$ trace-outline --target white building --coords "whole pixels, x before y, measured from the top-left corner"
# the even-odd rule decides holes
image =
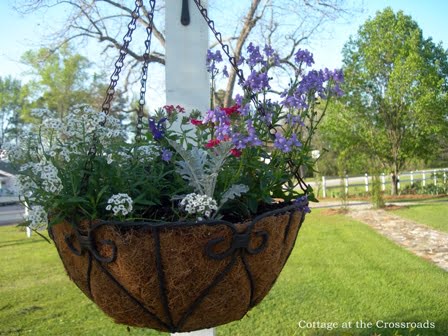
[[[8,196],[13,194],[14,187],[16,178],[14,172],[14,171],[10,165],[6,162],[0,162],[0,196]]]

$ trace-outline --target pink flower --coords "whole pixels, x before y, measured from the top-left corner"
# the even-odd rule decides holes
[[[190,119],[191,124],[195,125],[196,126],[204,125],[202,124],[204,123],[200,120],[196,119],[191,118],[193,119]]]
[[[236,113],[239,113],[238,109],[240,108],[240,105],[236,104],[235,105],[227,108],[225,107],[221,107],[221,110],[225,112],[227,116],[229,116]]]
[[[241,156],[242,152],[242,151],[235,148],[234,148],[230,150],[231,155],[238,158],[239,157]]]
[[[210,140],[209,140],[207,144],[204,146],[207,148],[212,148],[220,144],[221,141],[217,139],[212,139]]]

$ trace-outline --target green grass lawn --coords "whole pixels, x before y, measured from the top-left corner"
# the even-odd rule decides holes
[[[448,335],[448,273],[402,249],[376,233],[366,226],[341,215],[325,216],[319,211],[314,211],[306,220],[290,259],[274,288],[264,301],[242,320],[217,328],[218,336],[325,335],[371,335],[375,333],[383,335]],[[68,279],[53,247],[35,236],[28,240],[16,227],[0,227],[0,335],[109,335],[127,335],[126,327],[115,324],[99,311]],[[428,321],[435,324],[435,329],[383,328],[374,327],[377,321],[398,322],[423,322]],[[303,327],[306,322],[336,323],[341,327],[344,322],[352,322],[351,328],[332,330]],[[129,335],[162,335],[156,332],[131,328]],[[355,328],[357,322],[374,323],[372,328]]]
[[[443,202],[437,202],[437,200],[431,200],[433,201],[428,201],[423,204],[413,205],[408,205],[400,209],[394,210],[394,213],[402,217],[407,218],[441,231],[448,232],[448,200],[444,200]]]

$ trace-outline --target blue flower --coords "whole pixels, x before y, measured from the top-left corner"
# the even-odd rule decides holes
[[[164,123],[167,119],[168,118],[163,118],[158,121],[156,125],[156,123],[155,119],[150,117],[148,120],[149,128],[153,136],[154,140],[159,140],[163,138],[165,131],[165,127]]]
[[[172,156],[173,154],[169,149],[165,148],[163,148],[162,151],[161,157],[163,161],[167,162],[171,161]]]

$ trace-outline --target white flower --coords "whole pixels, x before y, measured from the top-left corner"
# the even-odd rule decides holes
[[[202,195],[194,193],[190,193],[184,197],[180,203],[182,209],[189,214],[197,215],[198,221],[202,215],[208,218],[211,216],[212,211],[216,211],[218,209],[216,201],[212,198],[206,195]]]
[[[112,155],[113,154],[108,154],[106,157],[107,164],[111,164],[113,162]]]
[[[106,210],[109,211],[113,210],[114,216],[115,216],[120,214],[124,216],[132,212],[133,208],[133,201],[131,197],[127,194],[125,193],[118,193],[120,194],[115,194],[110,197],[107,203]]]
[[[38,230],[42,230],[46,228],[48,224],[48,219],[46,211],[45,211],[43,206],[39,205],[33,205],[29,207],[27,218],[26,218],[29,222],[28,226],[32,229]]]
[[[160,150],[158,146],[150,144],[151,145],[140,146],[135,148],[135,152],[137,156],[139,162],[143,163],[148,162],[153,160],[157,157],[159,156]]]

